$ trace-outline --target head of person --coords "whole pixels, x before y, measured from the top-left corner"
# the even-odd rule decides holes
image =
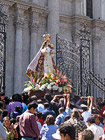
[[[49,102],[50,102],[52,98],[51,99],[51,94],[47,93],[46,93],[44,97],[45,100]]]
[[[42,118],[42,113],[40,112],[38,112],[37,115],[38,118]]]
[[[95,120],[95,124],[98,125],[101,121],[101,116],[99,114],[95,114],[97,115],[94,115]]]
[[[72,124],[68,123],[64,122],[66,123],[61,124],[59,128],[58,129],[55,134],[51,135],[56,139],[63,140],[75,140],[75,128]]]
[[[12,101],[17,102],[22,102],[22,98],[20,94],[17,93],[12,96]]]
[[[5,109],[3,111],[3,118],[7,116],[8,118],[9,113],[8,115],[8,111],[9,110]]]
[[[97,101],[97,105],[100,105],[102,103],[102,99],[103,98],[99,97],[95,100]]]
[[[3,101],[4,100],[5,96],[4,92],[0,92],[0,100]]]
[[[18,106],[15,107],[15,112],[22,113],[22,108]]]
[[[36,110],[36,109],[38,106],[38,104],[34,101],[33,101],[29,103],[27,109],[28,109],[30,113],[34,114]]]
[[[80,105],[83,111],[87,111],[88,109],[87,105],[83,104]]]
[[[59,100],[59,104],[65,105],[64,104],[64,98],[60,98]]]
[[[29,97],[28,92],[24,92],[23,94],[22,92],[22,102],[26,104],[28,104],[29,100]]]
[[[79,134],[79,140],[93,140],[94,139],[94,135],[92,131],[90,130],[85,129],[84,131]]]
[[[79,119],[80,117],[80,113],[77,111],[73,111],[72,116],[72,118],[76,118]]]
[[[50,125],[54,125],[54,121],[55,121],[54,117],[51,115],[47,115],[45,122],[45,124]]]
[[[36,95],[32,95],[34,96],[31,96],[29,102],[36,101],[37,103],[37,99]]]
[[[95,123],[95,118],[93,116],[89,116],[87,119],[88,126],[92,126],[90,125]]]
[[[4,127],[9,128],[10,126],[10,122],[11,124],[9,117],[4,117],[3,119],[3,123]]]
[[[44,107],[45,109],[49,108],[49,103],[45,102],[47,103],[44,103]]]
[[[60,107],[59,110],[59,114],[61,114],[62,112],[66,112],[65,111],[64,107]]]

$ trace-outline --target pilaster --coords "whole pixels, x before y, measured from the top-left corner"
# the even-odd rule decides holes
[[[23,10],[18,8],[19,7],[16,7],[16,11],[15,26],[16,31],[15,42],[15,58],[14,67],[15,65],[14,70],[14,93],[21,93],[22,91],[22,42],[23,40],[22,35],[22,31],[24,23],[24,17],[23,19],[24,15],[24,11]]]

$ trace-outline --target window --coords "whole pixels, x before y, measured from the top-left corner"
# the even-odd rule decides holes
[[[91,18],[93,18],[93,0],[86,0],[86,15],[90,17]]]

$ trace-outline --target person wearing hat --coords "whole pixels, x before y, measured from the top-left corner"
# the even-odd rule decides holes
[[[104,131],[102,127],[101,129],[101,127],[96,125],[95,122],[95,118],[93,116],[89,116],[87,120],[88,127],[87,130],[91,130],[93,132],[94,136],[94,140],[98,140],[100,136],[104,134]]]

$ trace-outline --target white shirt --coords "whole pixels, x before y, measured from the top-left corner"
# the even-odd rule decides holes
[[[98,140],[99,137],[104,134],[104,132],[103,128],[100,128],[102,127],[95,125],[97,124],[91,124],[87,129],[92,131],[94,135],[94,140]]]
[[[82,116],[87,127],[88,127],[87,120],[87,118],[91,115],[91,111],[89,110],[84,112],[83,111]]]

